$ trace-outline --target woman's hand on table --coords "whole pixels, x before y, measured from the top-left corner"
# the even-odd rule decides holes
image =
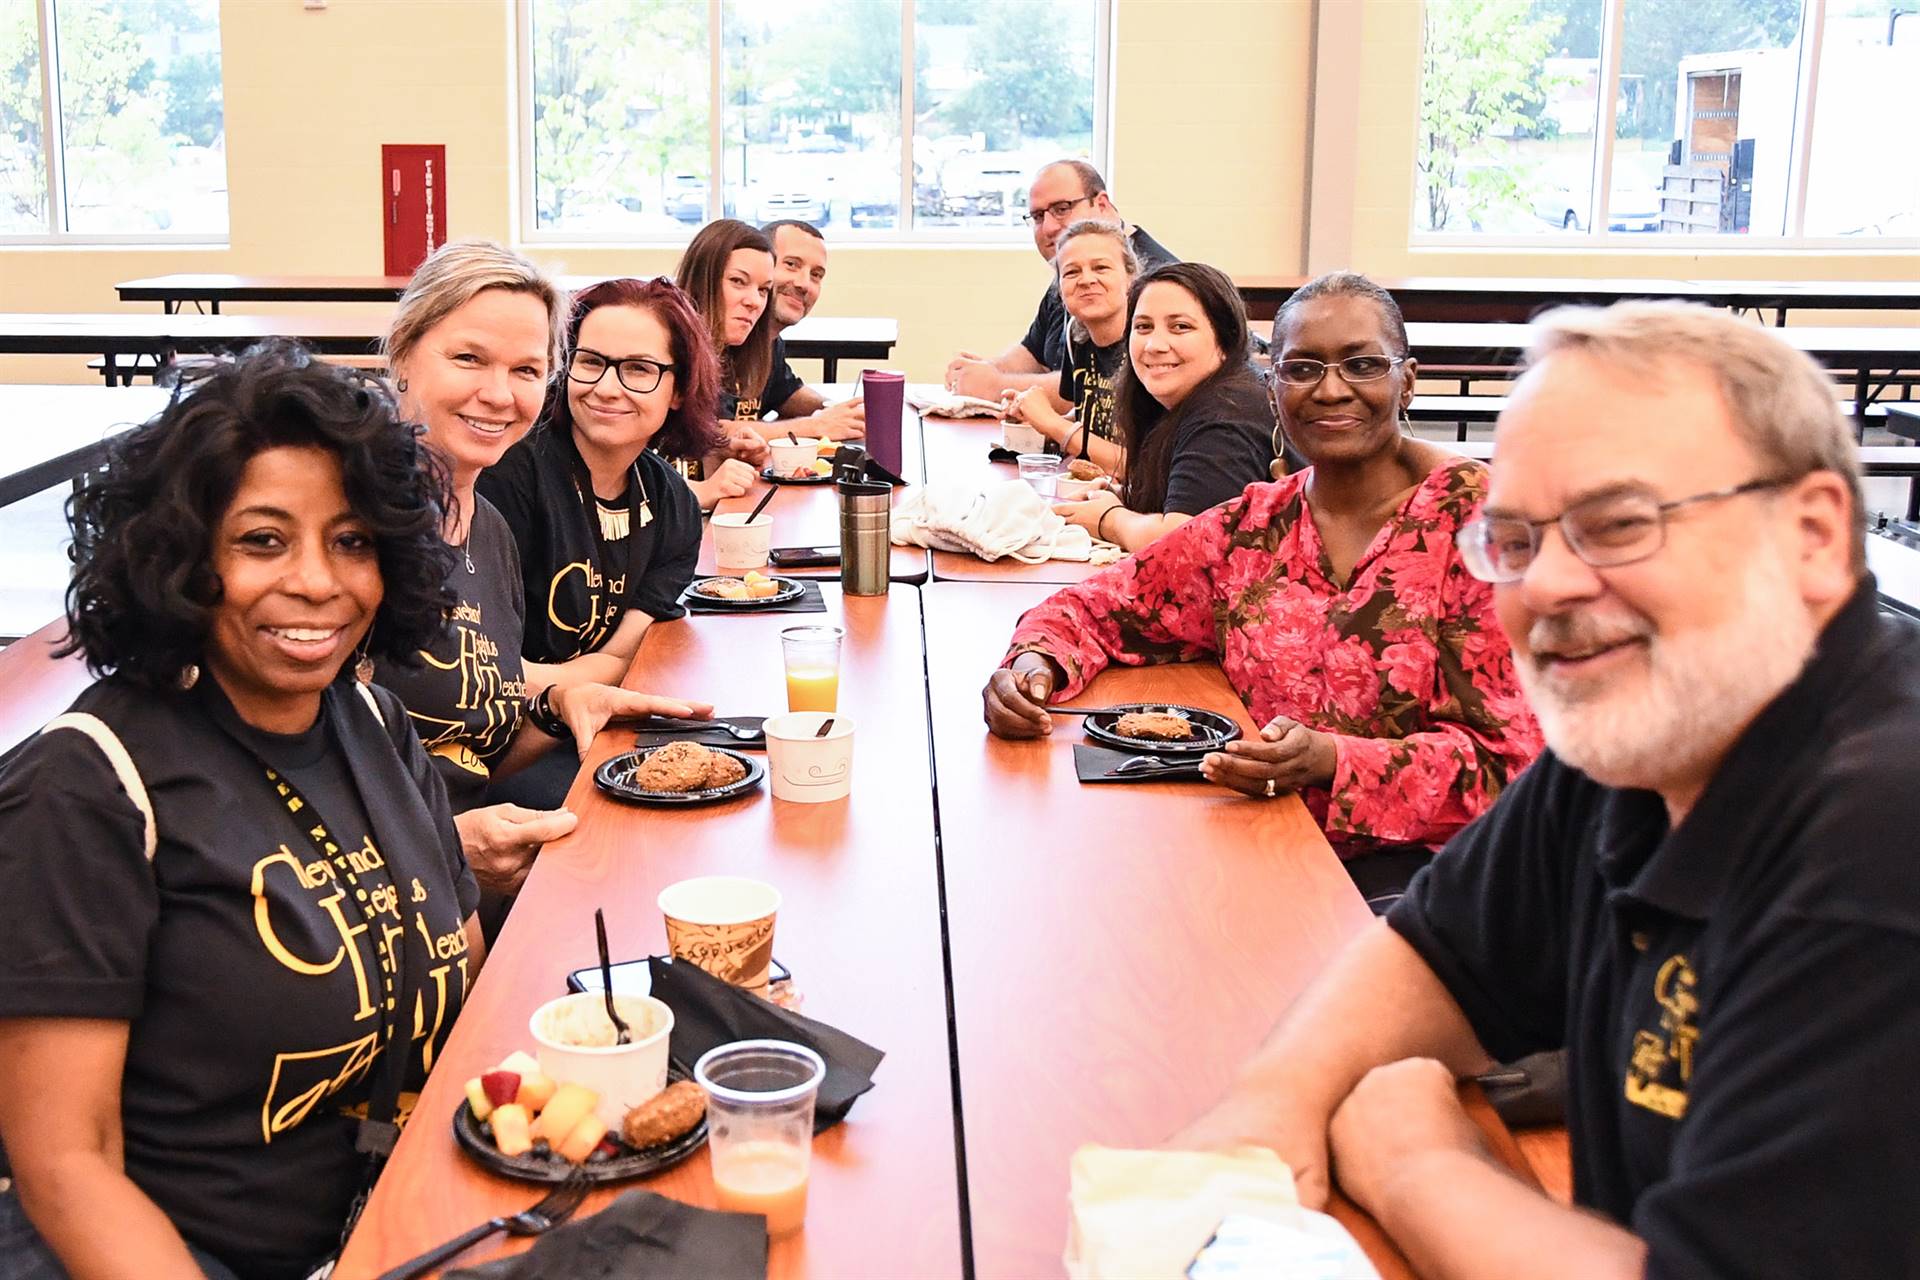
[[[756,471],[765,466],[770,459],[770,449],[767,440],[748,422],[722,422],[726,437],[726,443],[724,451],[730,458],[739,460]]]
[[[1307,787],[1331,785],[1338,756],[1332,736],[1314,731],[1284,715],[1274,719],[1262,729],[1258,739],[1229,742],[1221,752],[1207,753],[1201,764],[1202,772],[1208,781],[1254,796],[1270,796]]]
[[[720,500],[743,495],[751,491],[759,475],[750,464],[735,458],[727,458],[708,465],[708,476],[702,480],[689,483],[702,510],[711,510]]]
[[[510,804],[498,804],[470,810],[454,817],[463,850],[481,888],[507,897],[519,890],[541,845],[569,834],[577,824],[577,816],[565,808],[543,811]]]
[[[1300,1103],[1296,1092],[1283,1088],[1252,1090],[1238,1088],[1225,1099],[1172,1136],[1162,1145],[1173,1150],[1228,1151],[1244,1147],[1265,1147],[1278,1153],[1292,1172],[1297,1196],[1304,1208],[1323,1210],[1329,1195],[1328,1113]]]
[[[567,724],[573,735],[578,754],[585,755],[594,738],[610,719],[656,715],[688,719],[711,719],[713,704],[687,701],[664,696],[632,691],[604,683],[581,683],[567,687],[555,686],[551,695],[553,709]]]
[[[1063,680],[1063,674],[1051,659],[1033,651],[1018,654],[1008,666],[993,672],[983,692],[985,720],[993,735],[1010,739],[1030,739],[1051,734],[1054,719],[1045,709],[1050,696]]]
[[[1084,529],[1095,538],[1111,540],[1110,530],[1103,534],[1100,525],[1109,512],[1124,505],[1119,497],[1111,488],[1106,477],[1101,477],[1083,499],[1071,502],[1055,503],[1052,509],[1070,524]]]
[[[1004,414],[1008,420],[1030,426],[1039,431],[1050,441],[1064,449],[1068,439],[1078,427],[1055,409],[1045,389],[1037,385],[1017,392],[1010,391],[1004,394]]]
[[[1460,1102],[1455,1077],[1443,1063],[1431,1058],[1408,1058],[1372,1069],[1334,1113],[1328,1135],[1334,1169],[1343,1193],[1377,1218],[1397,1179],[1422,1176],[1426,1156],[1467,1154],[1491,1160],[1481,1133]]]
[[[858,397],[819,409],[807,419],[810,428],[817,436],[832,441],[863,438],[864,434],[864,400]]]

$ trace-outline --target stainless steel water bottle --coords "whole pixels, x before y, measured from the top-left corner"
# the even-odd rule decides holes
[[[867,478],[867,451],[860,445],[843,445],[835,452],[834,469],[838,499],[841,543],[841,575],[844,592],[853,595],[882,595],[888,592],[890,577],[890,541],[891,485],[885,481]]]

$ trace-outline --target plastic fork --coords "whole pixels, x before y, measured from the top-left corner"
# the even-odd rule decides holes
[[[383,1274],[378,1280],[410,1280],[437,1268],[472,1246],[501,1232],[519,1236],[537,1236],[566,1221],[581,1204],[588,1190],[584,1173],[576,1169],[569,1177],[535,1205],[514,1215],[496,1217]]]

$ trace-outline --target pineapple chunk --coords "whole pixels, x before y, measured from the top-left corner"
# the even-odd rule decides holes
[[[566,1139],[583,1117],[592,1112],[599,1100],[597,1092],[580,1085],[568,1082],[560,1085],[532,1126],[532,1138],[544,1138],[551,1144],[557,1144]]]
[[[497,1107],[492,1114],[491,1119],[496,1146],[504,1156],[515,1157],[528,1153],[532,1146],[528,1113],[525,1108],[516,1103]]]
[[[580,1119],[563,1141],[554,1146],[555,1154],[574,1164],[584,1163],[606,1135],[607,1127],[596,1114],[590,1112]]]
[[[521,1078],[517,1095],[514,1101],[528,1110],[529,1114],[537,1114],[547,1106],[557,1090],[558,1083],[546,1075],[535,1073]]]

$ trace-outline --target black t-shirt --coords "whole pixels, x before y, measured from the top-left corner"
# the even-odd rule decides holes
[[[1114,380],[1127,359],[1128,345],[1126,336],[1109,345],[1101,346],[1084,337],[1078,340],[1069,331],[1065,352],[1065,363],[1060,372],[1058,394],[1077,410],[1079,422],[1086,427],[1086,436],[1114,442],[1120,441],[1114,415]],[[1076,438],[1076,456],[1085,456],[1084,439]]]
[[[1920,1276],[1920,1006],[1914,998],[1920,966],[1920,791],[1912,783],[1920,748],[1920,627],[1878,615],[1870,580],[1827,628],[1807,669],[1743,733],[1677,829],[1654,793],[1605,788],[1546,753],[1418,877],[1388,918],[1445,983],[1488,1051],[1501,1060],[1563,1045],[1569,1049],[1569,1115],[1576,1201],[1620,1221],[1647,1243],[1649,1280],[1709,1276]]]
[[[530,661],[556,664],[599,649],[626,609],[639,609],[659,621],[685,616],[679,598],[694,577],[701,539],[700,511],[691,490],[662,457],[648,449],[635,463],[638,483],[631,482],[623,504],[597,502],[589,475],[567,432],[543,424],[482,473],[477,486],[503,517],[518,547],[527,615],[521,654]],[[628,532],[623,540],[606,539],[596,507],[625,508]]]
[[[1238,496],[1248,485],[1271,481],[1269,465],[1273,457],[1274,421],[1270,401],[1250,369],[1245,375],[1221,379],[1197,389],[1178,412],[1165,496],[1160,507],[1161,512],[1194,515]]]
[[[1040,300],[1033,320],[1021,345],[1048,370],[1062,370],[1067,363],[1065,330],[1067,315],[1055,278]],[[1142,272],[1160,264],[1180,260],[1137,225],[1129,234],[1129,240],[1139,260]]]
[[[72,706],[107,722],[128,752],[152,805],[158,842],[151,862],[145,854],[145,821],[98,745],[83,733],[61,727],[27,740],[0,760],[0,898],[8,907],[0,942],[0,1017],[92,1017],[130,1023],[120,1108],[127,1173],[189,1239],[248,1277],[295,1276],[333,1246],[365,1167],[347,1111],[368,1101],[395,942],[400,964],[396,1029],[410,1037],[404,1116],[459,1011],[467,982],[465,920],[479,899],[439,781],[393,695],[374,689],[385,725],[350,684],[330,687],[314,729],[296,736],[265,735],[244,726],[209,677],[189,694],[157,694],[108,678],[88,688]],[[268,779],[262,760],[282,771],[308,803],[298,817]],[[311,813],[325,822],[338,852],[324,860],[307,834]]]
[[[411,663],[384,661],[376,665],[375,682],[393,691],[405,705],[410,719],[445,783],[453,810],[459,814],[482,803],[490,773],[507,751],[521,721],[526,693],[522,652],[525,617],[522,575],[514,540],[502,516],[488,501],[477,496],[469,540],[448,581],[458,597],[447,631]]]
[[[767,412],[780,410],[792,396],[804,386],[804,382],[791,368],[783,338],[776,337],[773,344],[772,361],[767,379],[757,396],[743,397],[722,389],[718,414],[721,420],[744,421],[759,421]],[[696,475],[688,478],[702,478]]]

